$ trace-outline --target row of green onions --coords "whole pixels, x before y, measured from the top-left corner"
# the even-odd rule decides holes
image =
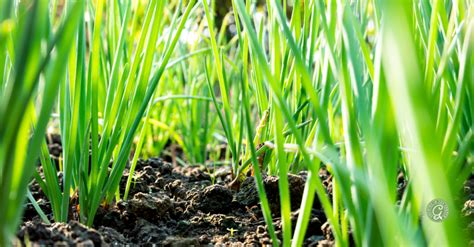
[[[474,7],[471,1],[443,0],[426,1],[334,0],[265,1],[266,13],[262,12],[260,4],[250,1],[232,0],[232,10],[217,27],[214,12],[220,1],[115,1],[67,2],[58,15],[59,2],[37,1],[18,2],[5,0],[0,3],[0,48],[0,213],[0,244],[6,243],[14,233],[21,217],[21,208],[27,195],[44,220],[48,221],[26,188],[33,175],[50,201],[55,221],[68,221],[72,197],[78,196],[80,221],[92,226],[98,207],[127,197],[133,182],[133,173],[139,157],[159,154],[170,141],[182,147],[186,160],[178,158],[180,164],[216,165],[221,151],[211,149],[225,139],[224,164],[230,164],[235,183],[241,182],[252,168],[268,232],[274,245],[301,246],[305,239],[314,201],[319,200],[331,226],[337,246],[349,246],[351,237],[357,246],[380,245],[461,245],[467,238],[459,229],[459,205],[455,204],[464,181],[472,172],[473,156],[474,98],[473,49]],[[58,112],[63,151],[60,169],[63,182],[60,188],[58,169],[50,157],[44,136],[52,111]],[[296,226],[292,226],[288,174],[307,169],[308,175]],[[271,214],[263,183],[264,175],[279,175],[280,215]],[[431,222],[423,212],[427,202],[441,197],[452,211],[443,223]],[[323,165],[333,174],[332,197],[327,194],[318,174]],[[397,176],[401,170],[409,182],[397,206]],[[183,31],[194,28],[196,22],[198,39],[189,42],[180,38]],[[282,221],[282,239],[277,239],[272,219],[279,216]],[[119,186],[122,175],[128,165],[131,174],[124,189]],[[35,169],[35,161],[40,157],[44,178]],[[237,32],[227,37],[232,24]]]

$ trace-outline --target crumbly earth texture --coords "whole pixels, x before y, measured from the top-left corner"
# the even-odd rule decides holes
[[[198,167],[180,167],[156,158],[145,160],[139,160],[136,168],[135,177],[127,201],[120,201],[106,208],[99,208],[93,226],[89,228],[79,223],[78,214],[72,213],[69,223],[55,223],[47,225],[41,221],[32,205],[27,203],[22,225],[17,234],[18,244],[28,242],[39,245],[79,245],[83,246],[134,245],[148,245],[155,244],[167,246],[212,246],[216,245],[253,246],[270,245],[271,241],[263,218],[253,177],[248,177],[242,184],[240,190],[231,190],[227,185],[231,180],[230,169],[222,167],[214,171]],[[332,241],[325,237],[322,228],[326,218],[318,202],[315,201],[305,244],[317,246],[320,241],[327,240],[320,244]],[[268,176],[264,178],[265,186],[273,215],[274,225],[279,238],[281,238],[281,222],[279,214],[278,177]],[[302,195],[306,177],[303,173],[299,175],[291,175],[289,179],[291,199],[293,206],[292,219],[294,228],[298,215],[298,205]],[[39,186],[34,182],[29,186],[40,206],[52,221],[51,208]],[[129,175],[126,169],[121,182],[122,196]],[[72,211],[78,205],[71,205]],[[326,174],[321,172],[322,180]]]
[[[159,158],[152,158],[147,160],[139,160],[136,169],[128,201],[119,201],[107,207],[99,207],[93,226],[89,228],[79,223],[79,219],[76,211],[77,205],[73,200],[71,207],[70,221],[66,223],[55,223],[47,225],[41,221],[32,205],[27,202],[22,223],[17,233],[17,240],[14,244],[19,246],[28,243],[39,246],[58,246],[120,246],[127,245],[190,246],[254,246],[271,245],[271,241],[263,218],[253,177],[247,177],[238,190],[230,189],[227,185],[232,181],[231,172],[228,167],[222,167],[212,170],[201,167],[185,167],[175,166]],[[330,246],[334,244],[331,230],[319,202],[316,196],[304,243],[305,246]],[[266,176],[264,180],[265,188],[272,212],[273,222],[278,238],[282,237],[281,230],[280,207],[278,187],[278,177]],[[292,227],[295,229],[298,211],[306,180],[306,173],[289,176],[292,211]],[[465,184],[464,208],[462,209],[463,219],[467,222],[465,230],[472,236],[474,235],[473,217],[474,213],[474,180],[472,176]],[[36,200],[52,222],[51,208],[43,192],[36,182],[31,182],[30,188]],[[326,170],[321,170],[320,175],[328,194],[332,194],[332,178]],[[127,169],[121,181],[121,195],[123,195],[129,173]]]

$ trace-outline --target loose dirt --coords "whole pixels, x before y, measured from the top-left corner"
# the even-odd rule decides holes
[[[71,213],[69,223],[55,223],[48,225],[42,223],[32,205],[27,203],[22,225],[17,233],[18,245],[23,245],[27,242],[39,245],[119,246],[126,245],[193,246],[253,246],[270,245],[271,243],[260,207],[258,195],[253,177],[247,177],[238,190],[232,190],[227,185],[232,181],[231,172],[228,167],[221,167],[214,171],[200,167],[185,167],[175,166],[158,158],[139,160],[136,169],[128,200],[118,202],[106,208],[99,208],[92,229],[79,223],[77,213]],[[333,246],[333,237],[325,215],[316,196],[304,244],[306,246]],[[278,177],[266,176],[264,182],[277,234],[281,240],[281,220],[279,216],[280,206],[278,184]],[[467,226],[465,229],[470,236],[474,236],[474,176],[465,183],[463,202],[465,201],[462,213]],[[294,229],[306,179],[306,172],[296,175],[290,175],[289,179],[292,211],[291,218]],[[31,182],[30,189],[47,216],[52,220],[51,208],[44,194],[36,182]],[[326,170],[322,169],[319,174],[328,194],[332,195],[332,178]],[[49,147],[58,157],[61,150],[60,139],[50,141]],[[129,173],[127,169],[121,181],[122,196]],[[399,186],[402,191],[405,183],[402,177],[399,181]],[[212,179],[211,174],[218,174]]]

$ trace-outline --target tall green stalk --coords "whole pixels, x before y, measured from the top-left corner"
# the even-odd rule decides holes
[[[78,26],[81,10],[80,4],[73,5],[80,11],[65,16],[64,21],[54,33],[48,33],[53,29],[48,19],[50,12],[47,1],[40,1],[22,2],[12,11],[12,1],[6,1],[1,3],[4,12],[0,23],[3,29],[0,38],[0,50],[2,50],[2,63],[5,67],[0,68],[4,74],[1,78],[0,129],[0,210],[0,245],[5,246],[9,245],[21,218],[23,205],[27,194],[27,186],[33,173],[40,149],[60,83],[64,78],[65,66],[73,38],[73,34]],[[47,49],[41,49],[41,43],[47,43]]]

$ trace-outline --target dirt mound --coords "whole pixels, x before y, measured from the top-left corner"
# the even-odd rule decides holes
[[[105,244],[105,238],[97,231],[87,227],[75,221],[72,221],[67,224],[65,223],[54,223],[49,226],[37,221],[31,221],[23,224],[17,235],[21,239],[29,239],[29,241],[41,245],[51,246],[52,245],[64,245],[69,246],[73,245],[92,246],[99,246]],[[113,241],[116,242],[116,236]]]
[[[200,167],[182,167],[174,166],[158,158],[138,161],[128,200],[118,202],[106,208],[99,207],[92,229],[77,222],[78,218],[71,218],[69,223],[56,223],[49,225],[42,224],[31,204],[27,204],[23,223],[17,234],[19,240],[24,244],[27,239],[32,243],[43,245],[52,245],[56,244],[89,246],[137,244],[141,245],[196,246],[223,244],[232,244],[257,246],[271,243],[262,214],[254,177],[248,177],[237,191],[229,189],[227,185],[231,182],[229,169],[219,169],[219,179],[213,184],[208,170]],[[316,196],[313,207],[304,245],[321,246],[332,246],[333,236],[325,215]],[[273,223],[278,237],[282,239],[282,229],[280,215],[280,203],[278,185],[278,177],[266,176],[263,181],[273,216]],[[300,204],[306,181],[306,175],[304,172],[297,175],[288,175],[292,210],[291,219],[293,228],[295,228]],[[474,179],[472,178],[465,184],[466,203],[463,210],[464,219],[469,220],[473,218],[474,213],[472,186]],[[40,188],[36,183],[32,183],[29,188],[41,207],[52,222],[51,208]],[[327,191],[331,194],[332,178],[327,171],[321,169],[320,177]],[[129,175],[127,169],[121,182],[122,196]],[[465,231],[474,232],[472,224]]]
[[[253,177],[248,177],[237,192],[226,187],[230,180],[230,169],[220,169],[219,177],[214,185],[207,170],[200,167],[184,167],[174,166],[158,158],[137,161],[136,171],[127,201],[120,201],[107,208],[99,208],[92,228],[87,228],[73,219],[68,223],[56,223],[49,225],[41,223],[33,207],[28,204],[24,218],[24,222],[17,236],[22,242],[29,238],[30,242],[47,245],[62,243],[69,245],[78,244],[106,245],[113,244],[154,244],[178,246],[227,244],[231,243],[255,245],[267,244],[271,243],[260,208],[258,196]],[[274,224],[280,237],[281,233],[279,205],[278,178],[269,176],[265,180],[265,187],[274,217]],[[292,208],[295,210],[291,216],[296,226],[297,210],[302,197],[305,181],[305,176],[289,175]],[[310,235],[319,234],[313,239],[324,239],[321,227],[325,220],[324,214],[316,210],[309,228],[308,242]],[[33,183],[30,188],[51,221],[52,216],[49,204],[37,184]],[[121,192],[123,195],[129,174],[127,169],[121,181]]]

